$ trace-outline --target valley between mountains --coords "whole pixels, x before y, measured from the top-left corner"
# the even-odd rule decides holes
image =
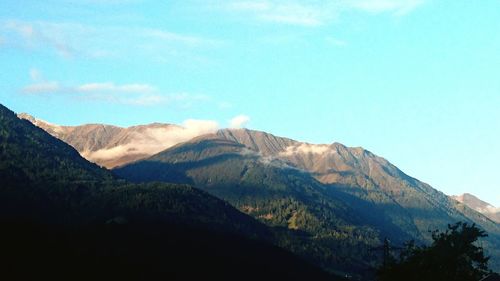
[[[126,128],[97,124],[77,126],[62,126],[49,123],[26,114],[18,114],[20,118],[28,121],[76,149],[85,159],[112,170],[112,174],[89,163],[83,165],[111,182],[124,179],[137,185],[128,184],[133,191],[138,189],[153,192],[148,199],[151,204],[160,204],[154,193],[164,189],[157,186],[163,183],[174,185],[176,192],[193,192],[200,201],[186,201],[188,210],[194,203],[207,212],[204,217],[188,220],[195,226],[201,221],[211,229],[212,212],[224,226],[238,225],[234,231],[243,233],[245,237],[257,237],[288,251],[327,272],[360,280],[370,280],[376,267],[380,264],[381,254],[377,249],[386,238],[396,247],[402,246],[405,241],[414,240],[418,243],[428,243],[431,239],[431,231],[459,221],[474,223],[489,233],[483,244],[491,258],[490,265],[496,271],[500,270],[500,225],[493,206],[487,204],[473,205],[467,196],[453,198],[406,174],[385,159],[360,147],[348,147],[340,143],[324,144],[311,144],[276,136],[269,133],[244,129],[192,128],[169,124],[152,124]],[[217,209],[233,207],[232,214],[224,213],[223,217],[202,200],[206,193],[208,200],[216,200]],[[162,208],[154,211],[155,218],[164,216]],[[122,183],[118,193],[125,192],[128,183]],[[175,212],[168,212],[169,219],[175,219]],[[19,119],[10,122],[21,122],[26,127],[28,122]],[[81,158],[73,153],[72,157],[83,163]],[[106,219],[122,219],[122,215]],[[33,126],[30,130],[40,134]],[[92,212],[85,207],[83,213]]]

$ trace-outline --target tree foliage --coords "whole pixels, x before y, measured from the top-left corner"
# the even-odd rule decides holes
[[[435,231],[432,234],[433,243],[429,246],[417,246],[411,241],[407,243],[400,255],[399,260],[391,258],[378,270],[379,281],[406,280],[422,280],[475,281],[479,280],[489,273],[488,266],[488,259],[490,258],[485,256],[482,246],[478,243],[480,238],[487,237],[486,233],[474,224],[470,225],[467,223],[459,222],[453,225],[448,225],[448,229],[445,232]]]

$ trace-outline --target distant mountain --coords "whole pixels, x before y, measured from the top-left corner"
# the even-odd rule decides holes
[[[110,125],[96,124],[89,124],[77,126],[60,126],[34,117],[25,113],[20,113],[18,117],[29,121],[35,125],[43,129],[55,137],[71,145],[86,159],[107,168],[111,168],[145,158],[161,151],[178,143],[186,141],[201,134],[212,132],[213,128],[205,128],[199,127],[193,128],[185,127],[169,124],[155,123],[124,128]]]
[[[251,280],[263,277],[302,280],[309,278],[321,280],[338,280],[285,251],[270,244],[275,242],[275,231],[237,210],[225,202],[204,192],[185,185],[163,184],[131,184],[115,178],[106,170],[83,159],[76,150],[25,120],[18,119],[14,113],[0,105],[0,222],[2,229],[0,236],[4,269],[2,276],[14,276],[17,280],[49,277],[53,280],[124,279],[129,280],[166,278],[170,280],[197,280],[201,278],[216,278],[220,280]]]
[[[175,146],[146,159],[115,169],[115,174],[136,182],[161,181],[191,184],[229,202],[244,212],[271,226],[279,226],[293,231],[304,239],[305,246],[299,249],[289,246],[295,252],[328,269],[354,272],[373,267],[374,250],[386,236],[395,244],[400,245],[409,238],[422,242],[430,241],[430,230],[443,229],[450,223],[465,221],[478,224],[491,234],[487,244],[497,269],[500,264],[500,226],[479,213],[459,203],[428,185],[408,176],[386,160],[362,148],[350,148],[338,143],[327,145],[310,144],[279,137],[263,132],[239,129],[235,130],[220,130],[215,134],[205,135]],[[351,268],[352,264],[357,264],[360,268]]]
[[[469,193],[467,193],[457,196],[451,196],[452,198],[474,210],[478,212],[483,214],[494,221],[500,224],[500,208],[497,208],[490,204],[484,201]]]

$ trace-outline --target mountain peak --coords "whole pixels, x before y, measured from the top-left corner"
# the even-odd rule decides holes
[[[215,134],[219,137],[242,144],[248,148],[255,151],[260,153],[264,156],[268,156],[277,154],[281,152],[286,151],[286,148],[297,143],[296,141],[286,138],[278,137],[271,134],[265,132],[245,129],[224,129],[219,131]]]
[[[466,204],[472,205],[475,207],[490,207],[494,208],[494,206],[480,199],[476,196],[472,194],[468,193],[462,193],[464,194],[453,196],[451,196],[451,197],[460,202]]]
[[[1,105],[0,110],[0,130],[9,133],[0,136],[0,142],[3,148],[0,152],[0,157],[3,161],[3,176],[18,176],[23,174],[30,175],[38,173],[43,169],[43,174],[45,179],[54,179],[60,177],[59,172],[70,170],[75,172],[67,175],[67,180],[86,180],[90,178],[109,178],[109,175],[96,165],[89,163],[78,154],[76,150],[60,140],[52,137],[42,128],[36,126],[30,122],[22,121],[16,114],[5,107]],[[41,123],[43,122],[27,114],[22,114],[21,117],[36,119],[35,122]]]
[[[18,117],[29,121],[36,126],[44,130],[53,136],[71,145],[85,158],[90,161],[105,167],[111,168],[142,159],[153,155],[179,143],[187,141],[201,134],[209,132],[209,130],[201,128],[182,127],[177,125],[156,122],[144,125],[137,125],[128,127],[124,127],[102,124],[87,124],[76,126],[62,126],[50,123],[32,116],[26,113],[20,113]]]
[[[452,198],[461,203],[478,212],[483,214],[494,221],[500,223],[500,209],[488,203],[469,193],[465,193],[457,196],[451,196]]]
[[[25,112],[21,113],[17,114],[17,115],[20,119],[24,119],[29,121],[33,123],[34,122],[36,121],[36,118],[35,118],[31,115],[27,113],[23,113]]]

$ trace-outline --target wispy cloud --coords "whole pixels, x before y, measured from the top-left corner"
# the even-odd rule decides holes
[[[229,128],[236,128],[236,129],[245,127],[248,122],[250,121],[250,117],[244,114],[236,116],[230,120],[229,121]]]
[[[115,159],[129,155],[152,155],[175,145],[179,143],[184,142],[201,135],[213,133],[219,129],[219,125],[216,121],[208,120],[188,119],[183,122],[182,126],[158,127],[148,128],[140,134],[132,135],[128,142],[118,146],[108,147],[95,151],[83,151],[81,155],[92,161],[99,162]]]
[[[197,95],[185,93],[174,93],[165,95],[157,94],[144,94],[139,96],[128,98],[123,98],[118,101],[124,104],[143,106],[151,106],[165,104],[176,104],[180,107],[185,109],[193,106],[194,104],[205,103],[210,101],[209,97],[205,95]]]
[[[64,84],[57,81],[47,81],[38,69],[33,68],[28,72],[32,82],[21,89],[21,92],[25,94],[52,95],[66,95],[67,97],[90,101],[99,101],[111,103],[140,106],[176,105],[182,108],[190,107],[195,103],[201,103],[209,101],[210,97],[203,95],[198,95],[186,93],[163,93],[156,87],[152,85],[141,83],[119,84],[112,82],[97,82],[72,85]]]
[[[56,53],[64,57],[70,57],[74,51],[67,42],[60,36],[61,34],[56,30],[56,26],[49,24],[35,24],[27,22],[8,20],[10,21],[5,21],[0,24],[0,33],[5,39],[5,45],[29,50],[33,50],[41,48],[49,48],[56,51]]]
[[[379,13],[389,13],[396,16],[401,16],[409,13],[423,4],[427,0],[340,0],[336,1],[318,0],[314,1],[306,0],[262,0],[258,1],[227,1],[222,4],[219,2],[215,5],[228,12],[242,14],[259,21],[301,26],[312,27],[327,24],[344,12],[349,11],[358,11],[378,14]]]
[[[136,3],[141,1],[139,0],[71,0],[73,1],[69,1],[73,4],[95,5],[100,5],[98,6],[105,5],[116,5],[131,4]]]
[[[157,91],[156,87],[146,84],[132,84],[116,85],[111,82],[107,82],[103,83],[90,83],[77,86],[75,90],[79,92],[104,92],[125,93],[152,93]]]
[[[218,40],[208,39],[200,37],[180,34],[156,29],[140,29],[141,36],[151,39],[156,39],[162,41],[166,43],[170,42],[174,42],[182,44],[189,47],[216,47],[222,45],[222,42]]]
[[[73,58],[78,57],[99,59],[108,58],[115,58],[127,59],[131,57],[149,60],[154,59],[158,61],[172,61],[179,58],[183,59],[200,56],[200,51],[216,48],[222,45],[222,41],[205,38],[200,36],[175,33],[167,30],[147,28],[136,28],[109,26],[98,27],[89,25],[71,23],[7,20],[0,23],[0,38],[3,38],[3,45],[33,51],[41,51],[54,52],[58,55],[67,58]]]
[[[48,93],[52,93],[60,91],[61,88],[58,82],[53,81],[51,82],[47,81],[49,82],[44,82],[34,83],[26,86],[21,90],[25,93],[31,94]]]
[[[228,3],[225,7],[226,10],[232,12],[245,13],[260,21],[271,22],[294,25],[309,26],[316,26],[321,24],[327,15],[316,5],[307,4],[298,2],[286,1],[237,1]]]
[[[425,0],[354,0],[352,1],[346,1],[348,7],[359,10],[372,13],[381,13],[388,12],[393,14],[397,16],[401,16],[407,14],[411,12],[423,4],[424,4]]]
[[[31,68],[29,71],[29,75],[31,79],[32,83],[22,88],[22,92],[28,94],[52,93],[58,92],[62,89],[58,81],[49,81],[45,80],[43,76],[39,70],[35,68]]]

